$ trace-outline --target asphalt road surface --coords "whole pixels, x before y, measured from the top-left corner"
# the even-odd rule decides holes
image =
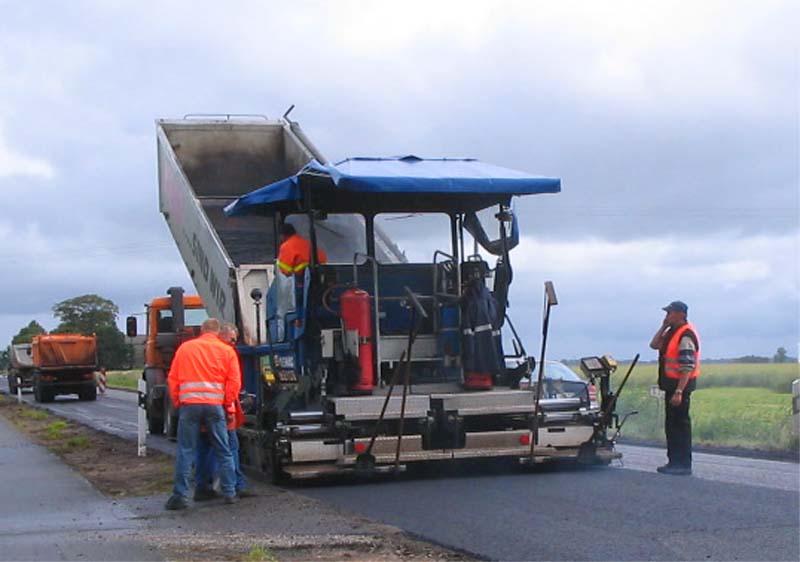
[[[0,506],[0,560],[161,560],[159,553],[142,544],[134,534],[140,525],[132,511],[105,497],[48,451],[30,442],[14,429],[12,425],[0,417],[0,465],[3,475],[2,500]]]
[[[663,476],[654,471],[666,459],[663,449],[620,445],[624,460],[607,469],[573,469],[547,466],[527,471],[506,465],[466,463],[444,466],[376,482],[341,481],[296,487],[296,491],[357,514],[387,523],[436,543],[464,550],[482,558],[512,560],[800,560],[800,466],[796,463],[696,453],[693,478]],[[66,396],[44,406],[61,415],[127,438],[136,439],[136,394],[111,390],[94,402],[82,402]],[[168,451],[173,445],[161,437],[148,436],[148,446]],[[32,402],[32,396],[26,393],[25,400]]]

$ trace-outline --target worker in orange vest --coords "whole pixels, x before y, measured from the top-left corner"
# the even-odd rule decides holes
[[[302,283],[303,276],[307,267],[310,265],[311,249],[311,243],[299,235],[293,225],[288,223],[284,223],[281,228],[281,242],[277,264],[278,267],[283,274],[288,276],[295,275],[297,280]],[[317,262],[321,264],[327,263],[327,257],[324,251],[318,247],[317,250]]]
[[[168,376],[170,397],[179,414],[175,468],[175,482],[172,495],[164,506],[169,510],[185,509],[188,505],[188,494],[192,469],[196,456],[196,451],[201,425],[205,426],[219,466],[220,484],[226,503],[235,503],[238,499],[235,492],[235,469],[228,441],[226,414],[224,405],[233,403],[237,399],[241,386],[240,370],[238,357],[233,348],[219,339],[220,323],[217,319],[209,318],[202,324],[200,337],[184,342],[176,351]]]
[[[688,307],[683,301],[674,301],[662,309],[667,313],[662,325],[651,340],[650,347],[659,351],[659,388],[665,392],[665,429],[667,444],[668,464],[657,468],[659,473],[674,475],[692,475],[692,453],[691,420],[689,414],[691,392],[696,388],[696,378],[700,375],[699,339],[696,329],[688,321]]]
[[[195,471],[196,487],[194,497],[194,501],[203,501],[212,499],[217,495],[212,486],[217,473],[217,467],[209,440],[202,434],[198,445]],[[234,402],[226,405],[228,437],[229,445],[233,459],[236,477],[235,488],[237,496],[241,498],[255,495],[246,488],[246,481],[240,465],[239,444],[237,429],[243,425],[246,419],[238,397]],[[234,348],[235,344],[238,339],[238,330],[235,325],[226,322],[222,324],[219,336],[220,340]],[[239,365],[240,381],[241,379],[241,361]]]

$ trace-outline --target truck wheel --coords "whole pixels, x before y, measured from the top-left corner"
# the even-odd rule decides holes
[[[165,398],[163,402],[164,406],[163,428],[165,436],[172,441],[177,441],[177,433],[178,417],[177,413],[171,406],[170,400]]]
[[[83,401],[95,401],[97,397],[97,390],[96,386],[92,386],[92,387],[85,390],[79,392],[79,399]]]
[[[34,400],[41,403],[46,401],[43,396],[43,391],[40,380],[38,376],[34,376],[33,380],[33,384]]]
[[[151,435],[161,435],[164,431],[164,408],[161,404],[151,400],[147,407],[147,428]]]
[[[288,475],[283,471],[281,462],[275,444],[269,444],[259,451],[259,456],[260,468],[272,484],[279,485],[287,483],[289,479]]]
[[[17,385],[13,382],[16,380],[16,376],[8,373],[7,377],[9,392],[11,395],[15,395],[17,391]]]

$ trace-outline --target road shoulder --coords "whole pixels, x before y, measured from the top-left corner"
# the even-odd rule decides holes
[[[124,531],[121,537],[143,553],[129,549],[122,559],[160,559],[161,553],[169,559],[182,560],[232,559],[237,560],[466,560],[468,556],[418,540],[397,529],[346,512],[286,489],[252,481],[252,488],[258,495],[230,507],[219,500],[192,504],[188,510],[177,512],[165,512],[164,503],[171,487],[172,457],[152,450],[145,459],[137,459],[135,445],[125,439],[87,427],[73,420],[64,420],[42,408],[12,403],[8,397],[0,395],[0,420],[7,433],[14,435],[14,447],[33,448],[84,486],[101,505],[111,504],[126,524],[113,523],[115,532]],[[61,555],[54,550],[11,551],[13,559],[45,559],[80,558],[83,553]],[[67,524],[58,505],[49,511],[46,495],[38,500],[50,518],[59,525]],[[115,551],[94,550],[85,558],[102,560],[115,559]],[[35,443],[47,446],[63,460],[93,483],[98,489],[59,462],[57,458]],[[23,465],[37,462],[30,458],[14,471],[24,475],[28,469]],[[21,492],[16,499],[21,510],[28,495]],[[97,521],[96,526],[108,529],[109,522]],[[79,505],[87,500],[72,499],[70,504]],[[60,435],[53,439],[54,426]],[[13,508],[7,518],[12,519]]]
[[[164,559],[156,547],[140,543],[135,535],[139,525],[133,512],[101,494],[87,481],[62,463],[59,459],[44,448],[33,443],[6,420],[0,417],[0,463],[3,467],[3,490],[0,505],[0,559],[25,560],[101,559],[106,560],[159,560]]]

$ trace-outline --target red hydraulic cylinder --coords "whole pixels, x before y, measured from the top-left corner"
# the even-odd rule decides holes
[[[351,391],[360,392],[371,392],[374,388],[374,360],[372,344],[373,330],[370,297],[366,291],[352,287],[340,295],[341,315],[345,330],[358,332],[358,360],[360,371],[358,379],[350,388]]]

